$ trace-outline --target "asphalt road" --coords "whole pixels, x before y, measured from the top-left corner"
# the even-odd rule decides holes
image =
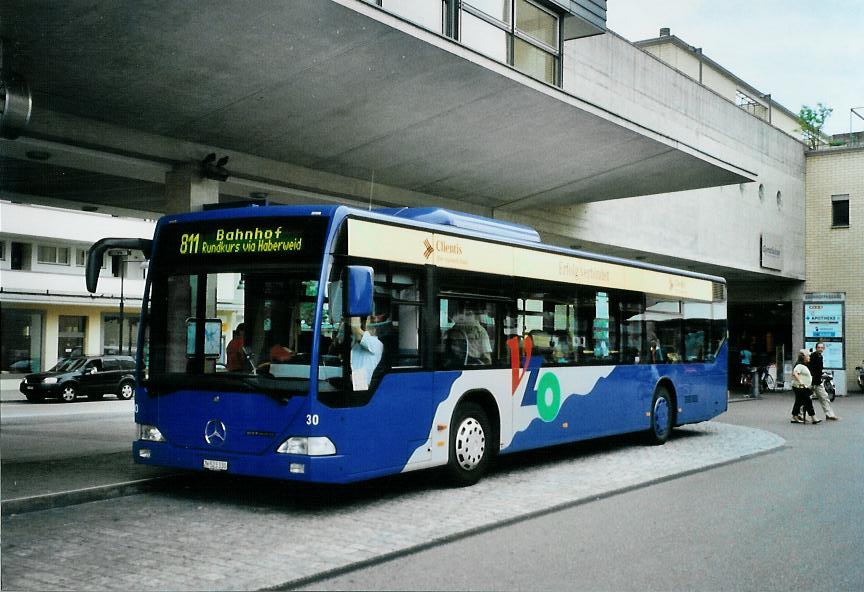
[[[812,425],[791,425],[787,418],[792,396],[771,395],[760,401],[734,403],[720,421],[771,430],[785,438],[788,444],[775,452],[645,487],[441,545],[306,586],[310,590],[763,590],[864,590],[864,496],[864,397],[846,397],[835,404],[842,421]]]

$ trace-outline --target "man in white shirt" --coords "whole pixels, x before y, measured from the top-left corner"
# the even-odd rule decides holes
[[[351,317],[350,323],[353,339],[350,362],[351,362],[353,390],[357,391],[368,390],[374,372],[380,362],[383,355],[384,347],[382,343],[374,333],[374,329],[371,325],[371,317],[364,319],[357,317]]]

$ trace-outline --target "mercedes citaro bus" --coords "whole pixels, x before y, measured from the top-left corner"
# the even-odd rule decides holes
[[[114,248],[141,249],[150,260],[139,333],[135,420],[139,428],[133,451],[136,463],[301,481],[339,483],[440,466],[457,485],[476,483],[497,455],[622,433],[642,432],[650,443],[664,443],[675,426],[708,420],[727,410],[726,285],[722,278],[545,245],[535,230],[525,226],[437,208],[360,210],[342,206],[261,206],[169,215],[159,220],[153,239],[102,239],[89,251],[87,287],[94,292],[104,251]],[[239,321],[245,329],[226,367],[226,345]]]

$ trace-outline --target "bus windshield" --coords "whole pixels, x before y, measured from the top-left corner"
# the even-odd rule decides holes
[[[309,387],[315,314],[323,238],[307,240],[310,229],[296,223],[289,226],[285,220],[267,221],[266,226],[260,222],[251,230],[245,229],[256,224],[221,223],[174,229],[163,234],[163,254],[155,259],[151,275],[150,312],[145,330],[146,374],[152,386],[168,391],[186,387],[305,394]],[[258,249],[258,234],[274,234],[278,228],[280,237],[286,237],[298,248],[276,254]]]

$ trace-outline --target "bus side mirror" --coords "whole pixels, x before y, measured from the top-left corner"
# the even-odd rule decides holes
[[[342,283],[346,285],[347,291],[345,302],[345,311],[347,316],[352,317],[360,317],[365,318],[373,313],[373,295],[374,291],[373,268],[366,266],[348,266],[346,269],[346,281]]]
[[[121,249],[133,249],[142,251],[146,259],[150,260],[152,249],[152,240],[148,239],[132,238],[104,238],[93,244],[89,250],[87,258],[85,275],[87,290],[91,293],[95,293],[102,264],[104,253],[110,249],[118,248]]]

